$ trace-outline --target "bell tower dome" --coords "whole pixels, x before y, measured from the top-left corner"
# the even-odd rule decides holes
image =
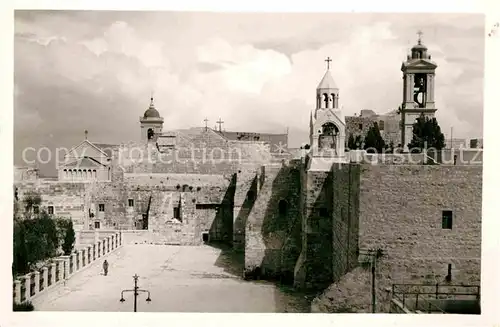
[[[164,121],[157,110],[154,105],[154,100],[151,96],[151,101],[148,109],[144,113],[143,117],[140,117],[141,131],[141,141],[146,142],[156,142],[157,137],[162,131]]]

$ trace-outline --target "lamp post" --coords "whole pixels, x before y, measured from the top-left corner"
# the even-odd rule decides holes
[[[379,258],[381,258],[384,254],[384,250],[380,249],[371,249],[369,250],[359,250],[359,254],[361,254],[370,257],[371,263],[371,267],[372,287],[371,291],[372,295],[372,313],[376,313],[376,284],[375,286],[376,278],[376,264]]]
[[[148,296],[146,300],[147,303],[151,302],[150,296],[150,292],[147,290],[140,290],[137,284],[139,276],[136,273],[133,277],[134,281],[134,289],[130,290],[123,290],[122,289],[120,302],[124,302],[125,300],[123,296],[123,293],[126,292],[133,292],[134,294],[134,312],[137,312],[137,298],[139,294],[139,292],[147,292],[148,294]]]

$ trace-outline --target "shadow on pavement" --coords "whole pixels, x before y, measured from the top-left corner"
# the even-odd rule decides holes
[[[271,285],[275,286],[274,293],[276,312],[281,313],[310,313],[310,304],[316,295],[316,293],[306,293],[295,289],[290,285],[288,285],[279,281],[255,280],[247,280],[248,283]],[[244,281],[243,275],[244,267],[244,252],[235,250],[230,246],[224,243],[210,243],[209,246],[221,250],[221,252],[214,264],[218,267],[223,268],[225,272],[230,274]]]
[[[224,271],[234,276],[242,278],[243,274],[244,262],[244,253],[240,251],[234,251],[231,246],[224,243],[214,243],[207,244],[208,246],[222,250],[219,256],[216,260],[214,264],[216,266],[224,269]]]

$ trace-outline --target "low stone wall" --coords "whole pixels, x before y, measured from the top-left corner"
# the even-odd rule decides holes
[[[114,251],[122,245],[122,238],[121,233],[115,233],[104,237],[100,239],[95,243],[86,246],[82,245],[79,248],[75,247],[75,251],[70,255],[54,258],[53,262],[37,271],[31,272],[14,280],[13,287],[13,299],[15,303],[21,303],[35,299],[38,295],[46,293],[64,281],[70,278],[76,273],[87,267],[96,260]]]

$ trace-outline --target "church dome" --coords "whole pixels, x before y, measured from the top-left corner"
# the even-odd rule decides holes
[[[151,102],[149,108],[145,111],[144,116],[144,118],[160,118],[160,114],[159,113],[154,106],[153,99],[154,98],[151,98]]]
[[[425,45],[421,44],[420,39],[418,43],[419,44],[414,45],[412,48],[412,50],[427,50],[427,47]]]

